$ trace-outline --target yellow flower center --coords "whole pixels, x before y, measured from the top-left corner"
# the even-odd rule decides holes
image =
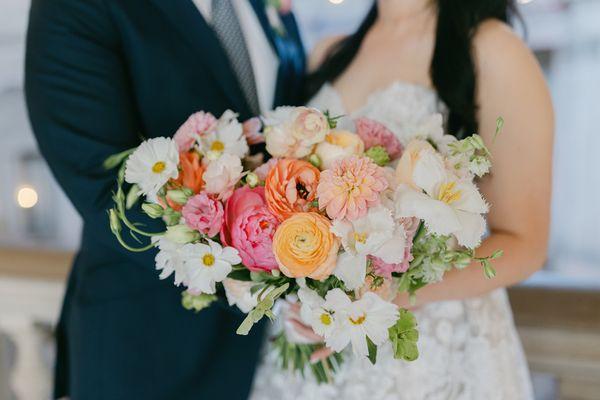
[[[356,325],[360,325],[365,322],[366,316],[367,315],[363,314],[362,315],[355,319],[351,317],[349,317],[349,321],[353,324]]]
[[[222,152],[225,148],[225,147],[224,143],[218,140],[215,140],[211,145],[211,151]]]
[[[166,163],[162,161],[157,161],[152,167],[152,172],[156,173],[156,174],[160,173],[164,171],[166,167]]]
[[[456,182],[448,182],[450,183],[445,183],[441,185],[440,190],[438,196],[438,200],[439,200],[447,204],[450,204],[457,201],[461,198],[461,190],[455,190]]]
[[[215,257],[211,254],[205,254],[202,259],[203,264],[207,267],[211,267],[213,265],[215,261]]]
[[[366,242],[367,238],[367,234],[365,233],[354,232],[354,237],[355,241],[363,244]]]
[[[331,324],[332,320],[331,321],[331,317],[328,313],[324,313],[320,315],[320,320],[323,325],[327,325],[327,326]]]

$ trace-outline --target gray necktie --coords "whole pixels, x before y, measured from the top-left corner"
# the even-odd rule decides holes
[[[212,0],[212,26],[218,38],[230,61],[252,113],[258,115],[260,110],[255,80],[250,57],[247,49],[246,42],[233,6],[230,0]]]

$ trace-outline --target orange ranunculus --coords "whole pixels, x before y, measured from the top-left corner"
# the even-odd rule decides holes
[[[424,140],[414,139],[416,140],[411,141],[405,149],[400,159],[396,168],[396,179],[398,184],[406,184],[416,188],[413,178],[413,174],[415,165],[421,156],[422,151],[431,151],[435,152],[435,150],[431,144]]]
[[[286,276],[295,278],[304,277],[321,280],[327,278],[335,269],[340,240],[330,231],[331,223],[326,217],[314,212],[301,212],[293,215],[281,223],[273,238],[273,251],[281,272]]]
[[[169,181],[167,185],[167,189],[176,189],[187,188],[191,190],[196,194],[199,193],[204,186],[204,182],[202,177],[206,167],[202,164],[200,155],[195,151],[185,152],[179,152],[179,158],[180,168],[178,177]],[[167,203],[173,210],[178,211],[182,210],[182,205],[173,201],[167,197]]]
[[[268,208],[279,220],[283,220],[289,217],[294,213],[316,210],[316,207],[312,204],[316,197],[316,189],[319,181],[320,171],[307,161],[292,159],[282,159],[272,168],[267,175],[265,182],[265,195]]]

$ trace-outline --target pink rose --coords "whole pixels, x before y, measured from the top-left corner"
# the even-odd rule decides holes
[[[292,123],[292,136],[296,139],[301,142],[302,146],[310,146],[322,142],[330,129],[327,119],[323,113],[316,109],[307,107],[296,107],[295,112],[294,119]]]
[[[416,218],[402,218],[399,223],[404,226],[406,237],[404,252],[404,256],[402,262],[397,264],[392,264],[384,262],[382,259],[374,256],[369,256],[372,263],[373,271],[378,275],[387,278],[392,278],[392,272],[396,272],[400,273],[405,272],[409,269],[410,263],[413,259],[412,251],[413,241],[415,235],[418,229],[420,222],[420,220]]]
[[[272,240],[279,222],[277,218],[270,212],[266,206],[264,187],[256,187],[252,189],[246,186],[234,190],[233,194],[225,204],[225,217],[220,236],[223,245],[231,246],[237,249],[244,265],[252,271],[270,271],[278,267],[272,249]]]
[[[211,131],[216,127],[217,119],[211,114],[200,111],[193,114],[181,125],[174,135],[174,139],[180,152],[187,151],[192,148],[197,138]]]
[[[403,147],[396,136],[382,124],[371,119],[362,117],[357,119],[355,122],[357,133],[363,141],[367,150],[372,147],[376,146],[380,146],[384,147],[391,159],[394,160],[400,157],[403,151]]]
[[[188,199],[182,210],[182,215],[187,226],[200,232],[206,234],[210,237],[214,237],[220,230],[223,223],[224,215],[224,209],[222,203],[211,197],[204,192],[202,192]]]

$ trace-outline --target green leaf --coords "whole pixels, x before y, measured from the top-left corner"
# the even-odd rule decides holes
[[[123,152],[109,156],[103,163],[103,167],[108,170],[111,169],[115,168],[123,163],[128,156],[136,149],[134,148],[123,151]]]
[[[262,319],[265,315],[270,318],[274,317],[271,311],[276,299],[286,292],[290,284],[288,282],[281,286],[276,287],[267,293],[262,300],[258,303],[254,309],[250,311],[242,323],[241,323],[236,332],[239,335],[247,335],[254,324]]]
[[[244,267],[242,268],[244,269],[234,269],[230,274],[229,272],[228,278],[229,278],[240,281],[251,281],[250,275],[250,271]]]
[[[405,309],[401,309],[399,317],[395,325],[389,328],[389,336],[396,359],[403,359],[407,361],[413,361],[418,358],[418,350],[417,343],[419,335],[416,328],[417,324],[414,315]]]
[[[373,341],[367,336],[366,335],[366,339],[368,351],[368,358],[373,365],[376,363],[377,355],[377,347]]]
[[[208,307],[215,301],[218,299],[216,295],[210,294],[201,293],[197,295],[192,294],[185,290],[182,294],[182,304],[184,308],[188,310],[192,310],[198,312]]]

